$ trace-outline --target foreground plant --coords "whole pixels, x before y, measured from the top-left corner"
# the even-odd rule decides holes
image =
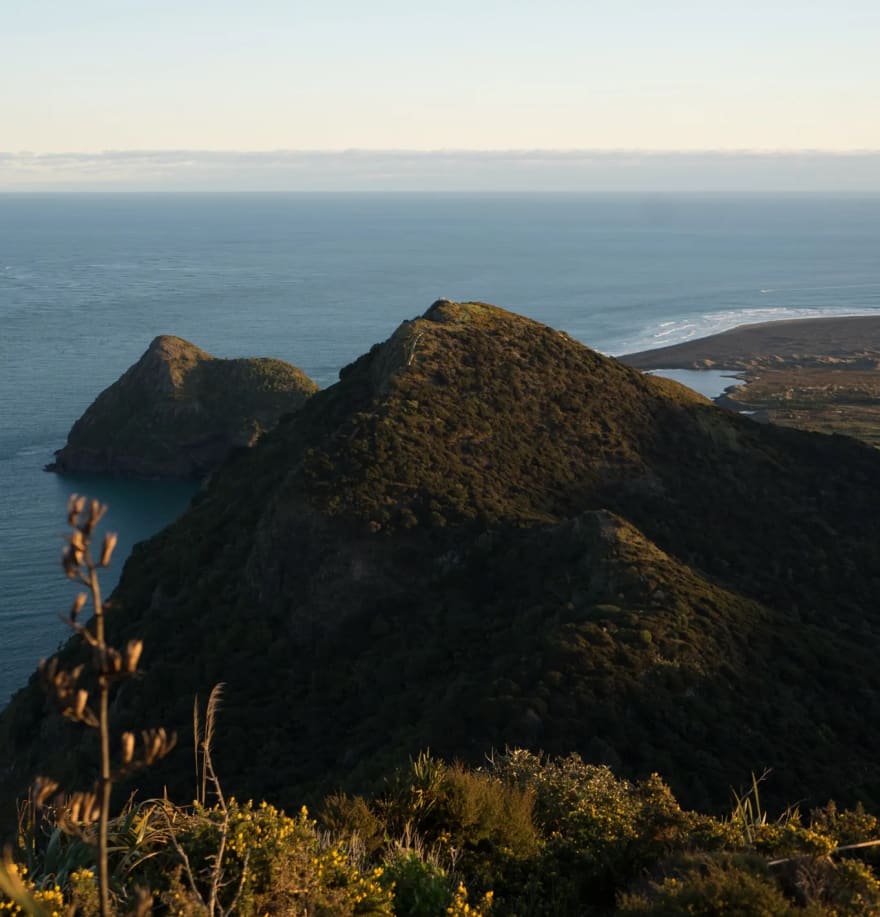
[[[57,656],[40,664],[43,683],[63,716],[98,732],[100,744],[100,772],[91,789],[64,795],[59,792],[59,783],[47,777],[37,777],[31,789],[31,805],[35,813],[51,805],[56,824],[66,833],[93,845],[96,851],[100,916],[107,917],[112,913],[108,851],[111,794],[114,782],[124,775],[152,764],[167,755],[177,740],[162,728],[141,731],[140,742],[131,731],[120,736],[118,762],[114,770],[111,752],[109,705],[111,689],[122,681],[136,675],[143,648],[142,640],[132,639],[120,650],[107,643],[105,613],[98,571],[109,566],[118,539],[114,533],[105,533],[98,558],[91,552],[97,526],[107,511],[106,505],[75,494],[69,499],[67,520],[70,530],[62,556],[62,564],[66,576],[87,589],[77,594],[64,620],[91,650],[91,670],[93,681],[86,681],[86,664],[80,664],[71,669],[63,669]],[[8,862],[0,868],[0,888],[22,906],[23,884]],[[91,600],[93,619],[84,624],[81,619]]]

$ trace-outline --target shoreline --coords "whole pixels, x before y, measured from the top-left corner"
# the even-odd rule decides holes
[[[619,361],[638,369],[713,369],[738,371],[753,370],[762,365],[775,367],[816,365],[845,367],[861,361],[870,361],[872,370],[880,365],[880,313],[873,315],[828,316],[810,318],[785,319],[744,325],[704,337],[679,343],[617,356]]]
[[[712,401],[720,407],[749,415],[755,420],[816,432],[848,435],[880,449],[880,314],[868,316],[838,316],[774,321],[745,325],[703,338],[619,357],[620,361],[641,371],[672,370],[695,372],[729,372],[742,382],[730,387]]]

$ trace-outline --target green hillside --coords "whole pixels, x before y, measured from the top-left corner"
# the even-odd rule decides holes
[[[118,724],[175,726],[186,747],[193,695],[222,680],[229,686],[216,764],[234,793],[292,807],[341,786],[361,791],[423,748],[478,764],[492,748],[516,745],[613,765],[619,774],[640,779],[657,770],[686,806],[726,807],[730,789],[769,766],[768,800],[880,804],[880,742],[872,724],[880,710],[880,620],[875,609],[880,571],[880,455],[855,441],[763,426],[717,408],[675,383],[648,378],[540,324],[485,304],[440,302],[342,371],[339,383],[315,395],[256,444],[231,456],[179,522],[133,552],[114,597],[113,638],[143,637],[145,679],[122,688],[112,707]],[[73,727],[46,718],[38,687],[30,685],[0,717],[0,778],[5,799],[21,789],[39,761],[49,761],[59,774],[81,771],[90,754]],[[191,793],[191,762],[184,751],[153,772],[144,788]]]

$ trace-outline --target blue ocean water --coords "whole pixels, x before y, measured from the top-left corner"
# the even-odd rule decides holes
[[[58,566],[67,494],[75,489],[109,502],[108,526],[122,534],[115,572],[133,542],[153,533],[183,510],[192,494],[191,486],[63,478],[42,472],[74,421],[97,395],[141,355],[155,334],[175,333],[220,356],[261,355],[289,359],[325,386],[334,382],[338,369],[440,297],[486,300],[544,321],[609,354],[669,344],[748,322],[816,315],[858,313],[880,310],[880,196],[278,194],[20,194],[0,196],[0,705],[66,634],[58,616],[74,597]]]

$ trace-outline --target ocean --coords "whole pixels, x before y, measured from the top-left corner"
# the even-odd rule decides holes
[[[69,427],[98,394],[142,354],[154,335],[179,334],[218,356],[275,356],[296,364],[323,386],[334,383],[339,369],[440,297],[489,301],[549,324],[606,353],[618,354],[677,342],[750,322],[820,315],[869,313],[880,308],[880,196],[812,195],[246,194],[104,194],[0,194],[0,707],[67,634],[59,618],[75,595],[59,568],[67,495],[73,491],[99,497],[110,505],[106,526],[120,533],[120,547],[104,585],[112,585],[132,544],[158,531],[185,508],[196,487],[187,483],[133,482],[48,474],[42,468],[63,444]]]

